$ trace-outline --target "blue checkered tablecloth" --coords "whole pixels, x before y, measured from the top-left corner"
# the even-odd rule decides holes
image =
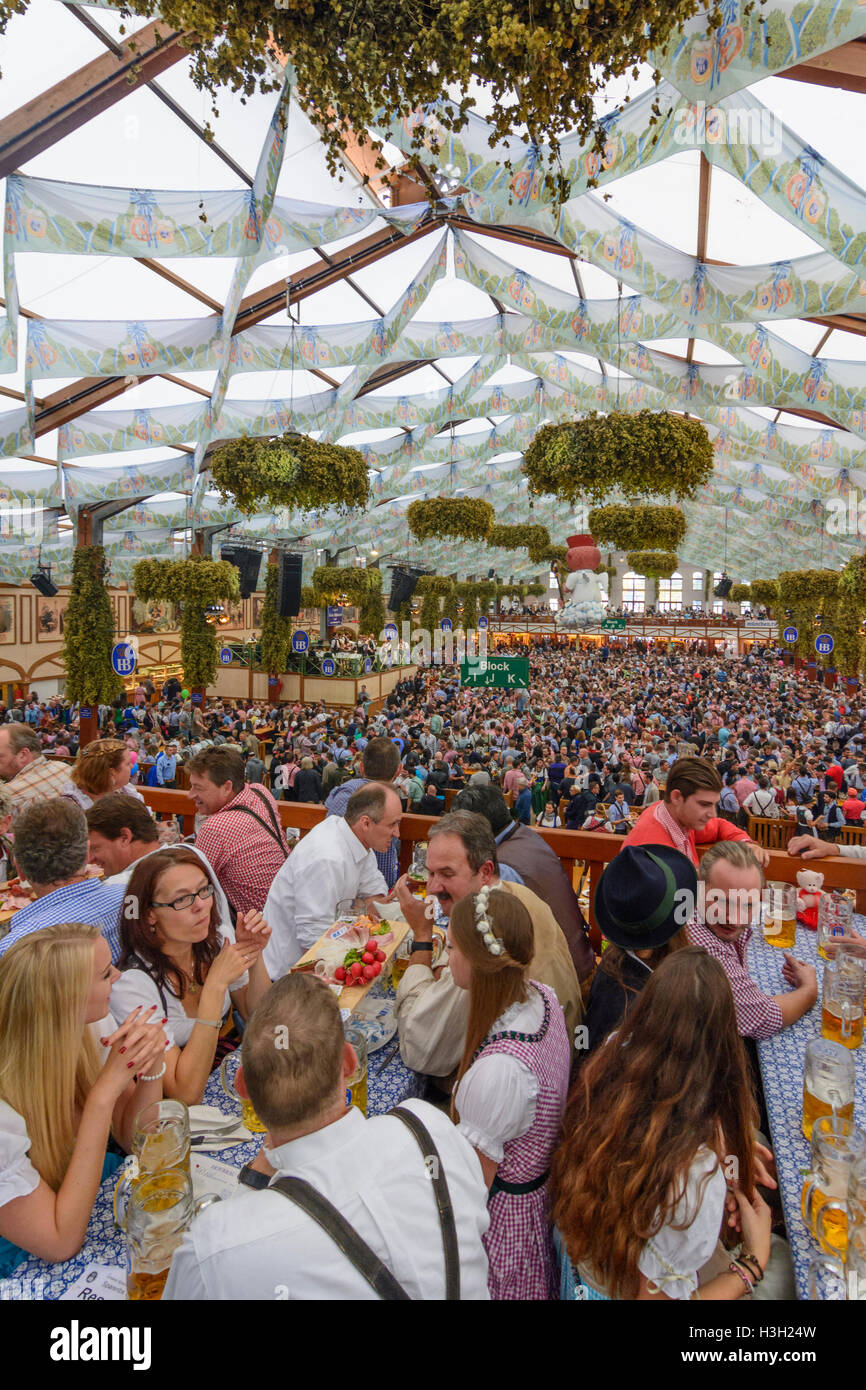
[[[821,1029],[821,985],[824,963],[818,955],[816,933],[797,924],[794,956],[817,967],[819,986],[818,1001],[809,1013],[771,1038],[757,1044],[781,1196],[799,1298],[806,1299],[809,1264],[821,1250],[802,1220],[800,1205],[803,1176],[810,1164],[810,1147],[803,1136],[801,1126],[805,1046]],[[785,951],[766,942],[757,928],[749,945],[749,971],[766,994],[781,994],[789,989],[781,974]],[[866,1128],[866,1046],[852,1052],[856,1074],[855,1121]],[[866,918],[854,915],[854,927],[861,934],[866,936]]]
[[[88,1268],[96,1265],[126,1267],[125,1239],[113,1221],[113,1190],[119,1175],[115,1175],[103,1182],[98,1192],[82,1249],[70,1260],[54,1265],[32,1257],[17,1267],[9,1279],[0,1281],[0,1300],[43,1299],[58,1300]],[[408,1098],[422,1096],[425,1088],[425,1078],[405,1067],[401,1059],[396,1035],[392,1040],[368,1055],[368,1116],[381,1115]],[[208,1156],[239,1168],[253,1160],[260,1147],[261,1135],[253,1140],[218,1151],[208,1151]],[[213,1073],[206,1086],[203,1103],[218,1108],[228,1116],[239,1114],[239,1107],[223,1090],[217,1073]]]

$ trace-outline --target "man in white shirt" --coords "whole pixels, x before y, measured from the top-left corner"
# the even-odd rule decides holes
[[[402,808],[398,795],[390,786],[370,782],[356,791],[348,801],[343,817],[333,816],[319,823],[302,839],[274,878],[262,914],[273,931],[264,954],[264,965],[272,981],[281,978],[335,921],[337,904],[344,899],[386,897],[388,889],[373,852],[386,850],[399,831]]]
[[[351,1103],[347,1083],[357,1065],[355,1051],[345,1039],[336,998],[315,979],[299,974],[286,976],[272,988],[247,1025],[243,1045],[243,1084],[268,1131],[259,1157],[242,1173],[238,1194],[201,1212],[175,1252],[163,1300],[371,1300],[379,1296],[328,1232],[273,1183],[287,1177],[303,1179],[341,1215],[414,1302],[444,1299],[446,1264],[434,1176],[444,1174],[453,1213],[461,1300],[488,1300],[488,1262],[482,1239],[488,1228],[487,1191],[477,1155],[445,1115],[424,1101],[410,1100],[403,1105],[425,1126],[436,1153],[421,1145],[399,1118],[384,1115],[368,1119]]]

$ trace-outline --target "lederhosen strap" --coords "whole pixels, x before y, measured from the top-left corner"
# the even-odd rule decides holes
[[[384,1301],[411,1301],[409,1295],[367,1243],[363,1240],[336,1207],[305,1180],[295,1177],[280,1177],[270,1186],[299,1206],[326,1232],[357,1271]],[[445,1256],[446,1300],[453,1301],[460,1298],[459,1254],[453,1210],[442,1164],[434,1142],[424,1124],[411,1111],[398,1107],[389,1113],[402,1121],[409,1129],[421,1149],[434,1188]]]
[[[279,845],[283,852],[285,858],[288,858],[289,852],[280,823],[269,801],[255,788],[251,787],[250,789],[259,801],[263,803],[270,819],[270,825],[253,809],[244,805],[230,805],[217,814],[223,814],[234,811],[242,812],[251,815]]]
[[[454,1213],[443,1165],[440,1160],[434,1141],[426,1127],[414,1112],[397,1106],[388,1113],[400,1119],[412,1133],[424,1156],[426,1166],[434,1188],[443,1244],[446,1286],[445,1301],[460,1301],[460,1275],[459,1252]]]

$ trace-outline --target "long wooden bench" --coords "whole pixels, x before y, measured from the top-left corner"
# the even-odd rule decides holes
[[[536,832],[548,843],[558,856],[569,879],[577,890],[588,873],[591,937],[595,949],[599,952],[601,943],[593,911],[594,892],[603,868],[619,851],[623,844],[623,837],[598,832],[535,828]],[[832,857],[820,862],[819,871],[823,873],[827,887],[855,890],[857,912],[866,913],[866,861]],[[141,793],[158,818],[178,816],[185,835],[191,835],[194,829],[195,804],[185,792],[144,787]],[[431,827],[437,823],[437,819],[407,813],[402,816],[400,827],[400,869],[405,872],[411,863],[415,843],[426,840]],[[310,803],[279,802],[279,813],[283,826],[297,828],[302,836],[325,818],[324,806]],[[768,880],[795,883],[797,872],[804,862],[778,849],[770,849],[770,864],[765,872]]]

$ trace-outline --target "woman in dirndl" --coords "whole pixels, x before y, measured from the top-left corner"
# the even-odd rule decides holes
[[[489,1288],[493,1300],[544,1300],[557,1298],[557,1278],[548,1211],[549,1168],[552,1154],[558,1142],[568,1091],[571,1047],[562,1009],[553,990],[527,977],[535,946],[532,920],[524,905],[505,891],[486,888],[456,904],[449,923],[450,967],[455,984],[469,992],[469,1013],[464,1049],[452,1102],[452,1114],[459,1128],[477,1152],[489,1190],[490,1227],[484,1239],[489,1261]]]

